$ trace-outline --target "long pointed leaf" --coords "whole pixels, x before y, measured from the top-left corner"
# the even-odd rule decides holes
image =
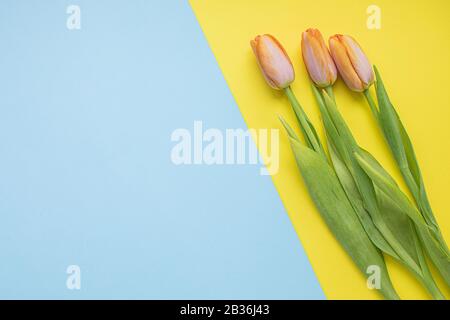
[[[344,248],[362,272],[365,273],[370,265],[375,265],[381,268],[381,291],[386,298],[391,299],[399,299],[395,291],[389,278],[382,254],[372,243],[347,198],[333,170],[329,165],[318,153],[303,145],[294,137],[289,134],[289,140],[299,168],[310,195],[324,220],[334,235]]]

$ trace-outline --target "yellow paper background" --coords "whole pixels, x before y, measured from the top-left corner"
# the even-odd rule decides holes
[[[295,118],[286,98],[266,85],[258,69],[248,42],[257,34],[270,33],[277,37],[285,47],[293,62],[296,72],[296,80],[292,87],[304,108],[322,135],[322,128],[316,105],[309,86],[309,80],[301,57],[300,44],[301,32],[309,27],[320,28],[325,38],[337,33],[351,34],[358,40],[372,62],[380,68],[388,91],[414,143],[432,206],[445,238],[450,242],[450,198],[448,189],[450,180],[450,153],[449,149],[450,133],[450,21],[447,16],[450,11],[450,0],[380,0],[374,1],[352,0],[326,0],[316,1],[294,0],[189,0],[246,122],[250,128],[280,128],[281,137],[279,173],[273,176],[273,180],[327,298],[332,299],[379,299],[378,293],[367,289],[364,276],[359,272],[331,234],[317,212],[305,189],[277,114],[283,115],[291,125],[296,125]],[[360,145],[367,149],[400,181],[400,177],[391,156],[362,96],[348,91],[339,79],[335,86],[335,92],[340,110],[350,126]],[[427,299],[429,294],[397,263],[388,257],[387,262],[394,284],[403,299]],[[368,15],[366,11],[370,4],[376,4],[381,10],[381,30],[369,30],[366,25]],[[442,281],[438,280],[446,295],[450,296]]]

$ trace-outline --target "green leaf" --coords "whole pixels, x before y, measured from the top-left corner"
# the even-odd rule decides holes
[[[289,136],[289,140],[297,163],[308,191],[322,217],[336,238],[352,258],[355,263],[365,275],[369,266],[374,265],[380,267],[382,277],[380,290],[387,299],[399,299],[395,291],[389,278],[383,257],[380,251],[377,249],[369,238],[352,207],[333,170],[320,154],[314,151],[301,143],[295,135],[289,130],[289,126],[285,126]],[[283,125],[287,124],[283,119]]]
[[[365,208],[362,198],[350,172],[338,155],[332,142],[329,141],[328,144],[330,156],[336,173],[339,178],[341,184],[347,195],[347,196],[359,218],[364,228],[372,241],[380,250],[399,260],[401,259],[395,252],[374,224],[370,215]]]
[[[323,115],[323,119],[330,118],[336,130],[325,120],[324,123],[326,129],[327,135],[338,153],[343,160],[354,181],[354,184],[357,188],[365,209],[369,214],[374,224],[394,252],[390,248],[385,246],[378,241],[377,243],[383,251],[389,254],[395,258],[400,258],[401,261],[417,274],[421,274],[420,268],[414,258],[396,237],[395,230],[386,223],[384,215],[379,209],[377,196],[371,180],[359,165],[355,158],[354,153],[360,150],[351,132],[338,110],[334,102],[324,93],[324,99],[326,108]],[[357,203],[347,190],[351,202],[356,207]],[[342,182],[346,177],[339,176]],[[378,236],[372,234],[373,239]],[[343,170],[338,170],[341,175]]]
[[[377,85],[376,89],[380,112],[379,113],[380,125],[385,137],[408,187],[429,226],[433,227],[437,230],[438,226],[429,204],[419,166],[411,141],[404,126],[401,121],[399,116],[391,102],[386,91],[384,84],[378,69],[374,67],[377,79]]]
[[[400,118],[389,98],[378,69],[374,66],[377,79],[376,84],[376,89],[380,113],[380,117],[384,120],[379,123],[404,179],[422,215],[429,227],[433,229],[436,239],[440,245],[441,249],[448,255],[449,249],[442,235],[430,205],[426,192],[418,161],[416,157],[412,143]],[[450,286],[450,282],[446,283]]]
[[[279,118],[287,133],[290,139],[291,138],[297,140],[299,143],[300,141],[296,135],[294,130],[292,128],[282,116],[279,116]]]
[[[302,107],[298,101],[290,87],[286,87],[284,91],[288,98],[291,104],[296,116],[300,126],[303,135],[308,146],[313,149],[317,152],[326,160],[326,154],[315,129]]]
[[[374,68],[377,78],[377,84],[376,88],[377,98],[379,106],[379,116],[378,118],[384,134],[392,151],[394,156],[400,167],[407,167],[408,164],[402,139],[399,133],[400,132],[398,123],[397,118],[383,83],[379,74],[378,70],[375,66]]]
[[[371,179],[376,186],[385,193],[388,197],[392,199],[399,209],[400,209],[412,219],[416,224],[421,225],[428,227],[425,222],[425,221],[420,213],[415,207],[411,205],[409,200],[406,195],[403,194],[395,182],[385,170],[381,166],[377,165],[370,161],[361,153],[356,152],[355,156],[358,162],[361,167]]]
[[[402,212],[408,215],[415,224],[417,231],[424,246],[431,259],[440,272],[446,282],[450,283],[450,258],[448,254],[437,239],[438,235],[434,229],[429,227],[421,214],[413,204],[409,200],[406,196],[393,181],[393,178],[386,178],[387,173],[380,167],[375,166],[364,158],[361,154],[356,154],[356,157],[359,163],[364,170],[370,177],[375,185],[383,192],[386,197],[390,198],[393,204]]]
[[[405,212],[397,206],[397,203],[377,186],[375,186],[379,207],[387,224],[391,230],[395,230],[395,232],[397,239],[418,265],[422,274],[418,274],[420,282],[421,280],[433,297],[437,299],[443,299],[444,297],[437,286],[428,267],[415,225]],[[390,183],[397,186],[395,181],[384,169],[381,165],[370,153],[363,149],[360,149],[359,155],[365,159],[368,164],[374,168]]]
[[[348,198],[370,238],[378,248],[397,259],[410,269],[419,280],[426,284],[432,294],[436,294],[433,286],[434,282],[432,278],[426,278],[420,258],[417,254],[418,250],[415,245],[419,241],[408,217],[403,214],[396,213],[372,182],[370,178],[358,163],[355,157],[355,152],[361,152],[370,163],[381,167],[371,155],[360,148],[337,108],[335,103],[325,92],[321,98],[317,92],[315,94],[317,98],[327,136],[329,141],[328,146],[332,162],[337,175],[346,193]],[[389,181],[393,182],[388,174],[383,176]]]

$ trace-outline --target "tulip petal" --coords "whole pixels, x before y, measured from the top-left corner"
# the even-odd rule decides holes
[[[295,77],[293,66],[286,52],[279,42],[272,36],[265,34],[267,35],[258,36],[250,43],[256,56],[262,72],[266,80],[270,86],[276,89],[282,89],[290,85]]]
[[[346,84],[350,89],[354,91],[361,92],[365,89],[363,84],[357,73],[354,68],[352,62],[349,57],[346,48],[342,42],[342,35],[336,35],[331,37],[329,41],[330,51],[333,58],[335,62],[341,76]]]
[[[367,57],[359,45],[352,37],[344,35],[342,38],[342,42],[346,49],[350,60],[356,72],[366,88],[370,86],[374,81],[374,74],[370,63]]]
[[[335,81],[337,77],[337,71],[334,63],[326,46],[320,31],[316,29],[309,29],[302,33],[302,55],[309,74],[315,84],[320,87],[326,87],[332,85]]]
[[[331,56],[328,48],[319,30],[315,30],[316,37],[322,49],[323,55],[323,57],[327,66],[328,75],[330,80],[331,80],[331,85],[332,83],[333,85],[337,78],[337,70],[334,62]]]

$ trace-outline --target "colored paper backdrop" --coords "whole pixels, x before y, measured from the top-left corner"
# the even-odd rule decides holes
[[[300,51],[300,33],[310,27],[319,28],[326,38],[336,33],[352,34],[359,41],[373,63],[381,69],[386,85],[415,145],[433,207],[446,239],[450,239],[450,208],[447,192],[450,179],[450,152],[447,146],[450,138],[450,128],[448,124],[450,117],[450,92],[447,88],[450,71],[450,23],[447,17],[450,7],[450,2],[443,0],[394,1],[336,0],[311,1],[303,0],[249,0],[245,1],[191,0],[191,4],[206,36],[234,97],[248,126],[254,128],[282,128],[276,114],[281,114],[294,125],[295,119],[286,98],[266,85],[257,67],[249,42],[256,35],[266,33],[274,34],[282,43],[293,61],[297,76],[293,88],[307,112],[319,129],[320,120]],[[327,297],[333,299],[355,298],[370,299],[379,297],[376,293],[368,291],[365,280],[336,242],[317,213],[305,189],[297,169],[286,137],[281,143],[281,161],[279,174],[273,176],[274,183],[302,242],[316,274]],[[349,92],[339,80],[335,91],[341,111],[361,145],[372,152],[395,177],[400,177],[392,159],[364,101],[362,96]],[[393,281],[402,298],[429,298],[426,292],[395,262],[388,258],[388,266],[392,272]],[[367,21],[373,14],[370,8],[374,4],[381,10],[381,29],[368,29]]]
[[[0,262],[0,298],[119,299],[323,299],[323,294],[270,178],[259,174],[260,166],[177,166],[171,161],[172,131],[181,128],[192,129],[195,120],[200,120],[206,128],[246,128],[243,120],[187,1],[11,1],[0,2]],[[78,5],[81,15],[80,29],[67,29],[68,7]],[[80,290],[66,284],[74,274],[70,266],[77,266],[81,272]]]

